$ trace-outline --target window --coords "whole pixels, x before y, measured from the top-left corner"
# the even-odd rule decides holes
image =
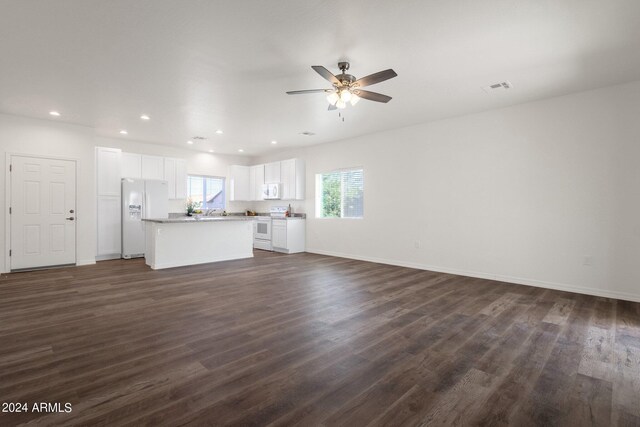
[[[189,198],[198,204],[199,208],[207,210],[210,209],[216,209],[223,210],[225,207],[225,179],[219,177],[199,176],[189,175],[187,179],[187,193]]]
[[[354,169],[340,170],[316,175],[316,217],[321,218],[363,218],[363,169]]]

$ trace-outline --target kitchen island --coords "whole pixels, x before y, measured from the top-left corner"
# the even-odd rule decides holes
[[[145,257],[146,262],[153,270],[182,266],[238,259],[253,257],[253,218],[240,216],[216,217],[184,217],[157,219],[144,219],[146,232]]]

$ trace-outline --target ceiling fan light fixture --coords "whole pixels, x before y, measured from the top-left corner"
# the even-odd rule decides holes
[[[360,98],[358,95],[354,94],[351,96],[350,103],[353,107],[354,106],[359,102]]]
[[[340,109],[342,109],[346,108],[346,103],[341,99],[340,99],[336,102],[335,106]]]
[[[334,91],[333,91],[326,98],[330,105],[335,105],[338,100],[340,99],[338,94]]]
[[[351,100],[352,94],[349,89],[344,89],[340,91],[340,100],[345,104]]]

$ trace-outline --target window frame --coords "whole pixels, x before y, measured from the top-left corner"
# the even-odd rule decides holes
[[[197,174],[187,174],[187,200],[191,198],[190,192],[189,181],[190,177],[200,178],[202,179],[203,197],[203,205],[206,198],[206,178],[215,179],[222,180],[223,208],[207,208],[201,205],[200,209],[204,211],[210,210],[215,211],[222,211],[226,210],[228,201],[227,198],[226,177],[222,176],[207,175]]]
[[[363,166],[356,166],[352,167],[348,167],[335,169],[327,172],[320,172],[315,174],[315,190],[316,192],[315,197],[315,219],[322,220],[363,220],[364,218],[365,196],[364,198],[365,190],[365,174]],[[339,173],[348,172],[350,171],[361,171],[362,179],[362,216],[354,217],[356,216],[345,217],[343,216],[344,212],[344,207],[343,203],[344,199],[344,182],[341,178],[340,188],[341,202],[341,212],[340,216],[332,217],[328,217],[322,216],[322,176],[334,173]]]

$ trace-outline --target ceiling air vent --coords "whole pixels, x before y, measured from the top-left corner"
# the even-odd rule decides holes
[[[315,133],[307,131],[302,132],[300,134],[304,136],[311,136],[315,135]]]
[[[207,139],[208,138],[201,136],[194,136],[190,139],[195,140],[203,141]]]
[[[502,82],[496,83],[488,86],[482,87],[483,90],[488,93],[499,93],[509,89],[512,88],[512,84],[508,81],[504,81]]]

